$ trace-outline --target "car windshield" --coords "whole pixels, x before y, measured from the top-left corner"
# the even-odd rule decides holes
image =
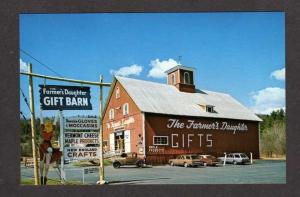
[[[199,158],[195,155],[192,155],[191,158],[193,159],[197,159]]]
[[[245,154],[241,154],[242,159],[243,158],[247,158],[247,155]]]

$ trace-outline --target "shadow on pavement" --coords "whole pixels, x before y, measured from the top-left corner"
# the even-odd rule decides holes
[[[139,169],[148,168],[152,168],[152,166],[148,166],[138,167],[134,165],[132,166],[122,166],[118,168],[113,168],[118,170],[119,169]]]
[[[156,180],[169,179],[171,178],[150,178],[148,179],[139,179],[131,180],[117,181],[109,181],[108,184],[112,184],[123,183],[131,183],[143,181]]]

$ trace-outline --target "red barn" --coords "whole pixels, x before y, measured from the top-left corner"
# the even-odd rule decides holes
[[[136,152],[141,156],[145,156],[147,163],[154,164],[160,164],[167,163],[168,159],[173,158],[178,154],[193,153],[197,153],[210,154],[216,156],[220,156],[227,152],[244,152],[249,155],[251,151],[254,158],[259,158],[259,123],[261,120],[252,112],[228,94],[204,90],[196,89],[194,83],[194,74],[192,68],[179,65],[167,71],[167,84],[158,83],[116,76],[113,81],[109,95],[106,103],[103,124],[104,150],[109,151]]]

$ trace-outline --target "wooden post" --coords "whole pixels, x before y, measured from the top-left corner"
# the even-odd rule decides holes
[[[40,185],[39,174],[38,161],[37,157],[36,142],[36,135],[35,120],[35,116],[34,101],[33,84],[33,80],[31,75],[28,76],[29,80],[29,96],[30,102],[31,118],[31,122],[32,140],[32,151],[34,166],[34,175],[35,185]],[[32,73],[32,65],[30,62],[28,65],[28,73]]]
[[[99,169],[99,184],[105,184],[104,175],[104,166],[103,149],[103,129],[102,122],[103,116],[102,118],[103,112],[103,86],[102,88],[103,77],[104,76],[100,75],[100,94],[99,111],[99,117],[100,121],[99,130],[100,130],[99,137],[99,148],[100,153],[99,157],[100,162]]]
[[[59,110],[60,124],[60,151],[63,153],[64,153],[64,122],[63,111],[61,110]],[[61,158],[61,162],[60,167],[61,168],[60,172],[61,178],[60,176],[61,180],[61,183],[64,184],[65,182],[65,180],[66,176],[65,178],[64,162],[64,154],[62,154]]]
[[[224,156],[225,154],[224,159],[223,166],[227,165],[226,164],[227,155],[225,151]]]

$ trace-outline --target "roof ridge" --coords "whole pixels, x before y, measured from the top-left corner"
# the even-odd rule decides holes
[[[122,78],[132,80],[141,81],[147,83],[152,83],[158,85],[169,86],[167,87],[171,86],[174,87],[171,85],[162,83],[151,81],[150,81],[139,79],[129,77],[119,76],[114,76],[118,79],[118,78]]]
[[[141,81],[146,83],[150,83],[154,84],[159,85],[170,87],[175,87],[172,85],[166,84],[157,82],[144,80],[135,78],[120,76],[115,76],[117,79],[120,78],[132,80]],[[205,89],[196,88],[196,90],[198,90],[205,93],[205,91],[208,91],[212,93],[216,93],[220,94],[229,95],[229,96],[231,95],[227,93],[214,91]],[[181,93],[185,93],[187,92],[182,92],[178,91]],[[194,92],[197,94],[199,94],[199,92]]]

